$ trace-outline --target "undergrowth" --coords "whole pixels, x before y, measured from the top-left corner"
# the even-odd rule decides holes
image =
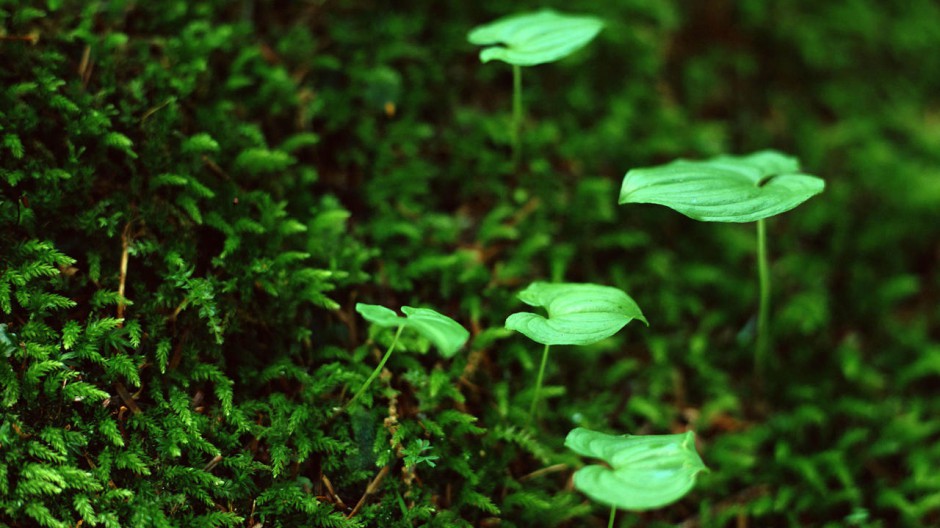
[[[585,0],[556,7],[600,17],[606,26],[592,45],[552,67],[527,69],[520,168],[510,160],[511,71],[482,66],[465,36],[470,28],[508,13],[539,7],[492,2],[242,2],[5,0],[0,9],[0,526],[127,526],[601,526],[609,513],[571,488],[570,474],[582,462],[562,446],[572,427],[645,434],[697,431],[701,456],[711,470],[682,502],[655,512],[618,516],[620,526],[928,526],[940,524],[940,425],[936,378],[940,373],[940,227],[940,132],[938,106],[940,10],[932,1],[703,3]],[[790,151],[827,180],[826,196],[773,220],[774,348],[763,387],[753,383],[751,357],[756,323],[753,232],[748,226],[700,224],[654,207],[617,208],[615,190],[626,169],[672,160],[767,148]],[[525,426],[539,356],[530,343],[502,328],[506,316],[520,308],[514,294],[535,280],[600,282],[628,290],[651,321],[589,347],[553,349],[536,426]],[[471,330],[470,344],[452,359],[440,358],[420,336],[402,334],[403,348],[347,415],[335,412],[367,378],[394,336],[389,329],[372,328],[353,310],[357,302],[434,307]]]

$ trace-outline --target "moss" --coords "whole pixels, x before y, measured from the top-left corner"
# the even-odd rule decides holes
[[[662,511],[619,517],[624,525],[726,524],[742,515],[761,525],[937,525],[937,433],[938,267],[936,95],[940,13],[932,2],[726,2],[713,9],[672,1],[575,2],[558,8],[597,15],[608,24],[593,44],[552,67],[527,70],[522,168],[512,170],[508,127],[512,80],[508,69],[480,64],[465,37],[470,27],[532,6],[487,2],[320,2],[49,1],[0,3],[0,481],[0,522],[14,526],[495,526],[581,526],[608,516],[566,485],[577,460],[562,447],[571,427],[648,434],[696,429],[710,474],[680,503]],[[798,156],[813,173],[832,176],[825,196],[774,224],[775,373],[758,397],[749,379],[754,298],[752,230],[699,225],[655,208],[616,208],[616,187],[625,170],[673,159],[752,151],[775,147]],[[519,290],[534,280],[591,281],[629,290],[651,322],[584,350],[557,350],[542,393],[548,407],[536,428],[523,427],[539,351],[501,329]],[[435,307],[472,331],[471,345],[452,359],[421,353],[428,344],[409,336],[351,415],[333,414],[369,374],[392,337],[356,318],[355,302]]]

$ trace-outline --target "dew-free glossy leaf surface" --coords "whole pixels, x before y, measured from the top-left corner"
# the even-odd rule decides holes
[[[581,455],[602,460],[610,466],[590,465],[578,470],[573,477],[575,487],[596,501],[628,510],[643,510],[661,507],[673,502],[685,495],[694,486],[696,474],[707,470],[695,449],[694,435],[691,431],[683,434],[638,436],[628,435],[618,436],[601,433],[577,427],[568,434],[565,445]]]
[[[549,345],[590,345],[611,336],[635,318],[648,323],[634,300],[623,291],[612,287],[593,284],[559,283],[555,284],[535,282],[520,293],[519,297],[524,303],[537,307],[545,307],[549,317],[527,312],[517,313],[508,316],[505,327],[517,331],[539,343]]]
[[[407,317],[400,317],[394,311],[383,306],[357,303],[356,310],[367,320],[382,327],[394,327],[403,326],[414,330],[427,339],[436,346],[444,357],[452,357],[466,342],[470,333],[456,321],[433,310],[425,308],[402,307],[402,311]]]
[[[490,46],[481,51],[480,60],[485,63],[495,59],[519,66],[529,66],[556,61],[567,56],[584,46],[594,38],[604,26],[599,19],[588,16],[575,16],[563,14],[550,10],[543,10],[538,12],[508,16],[488,24],[478,26],[469,33],[468,40],[475,45]]]
[[[824,180],[813,176],[799,173],[799,163],[795,158],[773,151],[762,151],[745,156],[723,156],[704,161],[679,160],[659,167],[631,169],[624,177],[618,203],[650,203],[664,205],[696,220],[722,222],[750,222],[776,215],[794,208],[811,197],[822,192],[825,186]]]
[[[403,324],[404,320],[397,313],[390,309],[383,306],[361,303],[357,303],[355,309],[359,313],[367,320],[372,323],[384,327],[396,327]]]

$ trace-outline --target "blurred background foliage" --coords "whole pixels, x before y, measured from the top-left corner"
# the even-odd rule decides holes
[[[697,431],[701,455],[711,470],[685,500],[656,512],[619,515],[620,526],[936,526],[940,520],[940,138],[940,5],[930,0],[712,0],[580,0],[571,2],[301,1],[0,1],[0,526],[602,526],[608,513],[571,489],[569,477],[578,460],[561,447],[573,426],[635,434]],[[757,293],[753,225],[700,224],[658,206],[615,206],[620,179],[630,167],[767,148],[789,152],[828,182],[825,194],[769,222],[774,287],[772,371],[759,383],[751,364]],[[501,329],[506,316],[520,307],[514,294],[533,280],[590,281],[619,286],[632,294],[650,321],[592,347],[553,350],[539,424],[523,427],[539,347]],[[593,43],[565,61],[523,70],[525,109],[523,165],[516,171],[509,161],[510,67],[480,63],[465,34],[478,23],[544,6],[602,17],[607,26]],[[433,307],[465,324],[474,336],[465,352],[445,362],[411,337],[357,411],[335,418],[331,414],[368,375],[392,336],[368,328],[352,311],[356,302]]]

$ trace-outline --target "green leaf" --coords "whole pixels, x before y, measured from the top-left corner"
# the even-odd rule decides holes
[[[451,357],[462,347],[469,337],[469,332],[454,320],[431,309],[403,306],[401,311],[407,315],[405,326],[413,329],[436,345],[445,357]]]
[[[402,311],[407,317],[400,317],[394,311],[383,306],[357,303],[356,309],[366,320],[383,327],[394,327],[403,326],[414,330],[433,343],[445,358],[452,357],[466,342],[469,337],[469,332],[456,321],[433,310],[424,308],[402,307]]]
[[[603,22],[595,17],[566,15],[550,10],[542,10],[537,12],[508,16],[491,23],[479,26],[471,31],[468,35],[469,42],[476,45],[489,46],[480,52],[480,60],[484,63],[494,60],[500,60],[517,66],[528,66],[557,61],[580,49],[593,39],[603,27]]]
[[[766,150],[743,156],[722,156],[704,161],[679,160],[659,167],[631,169],[624,177],[618,203],[653,203],[667,206],[691,218],[702,221],[727,222],[751,222],[779,214],[794,208],[811,197],[823,191],[826,182],[814,176],[799,173],[799,163],[796,159],[774,151]]]
[[[396,312],[383,306],[361,303],[357,303],[355,309],[359,313],[367,320],[372,323],[384,327],[396,327],[404,323],[404,319],[399,316]]]
[[[103,143],[108,146],[124,152],[130,157],[136,159],[137,155],[133,150],[133,141],[125,135],[117,132],[109,132],[103,139]]]
[[[271,174],[283,171],[295,163],[296,159],[286,152],[261,148],[250,148],[242,151],[235,159],[234,164],[236,168],[250,175]]]
[[[3,145],[12,155],[16,159],[22,159],[25,153],[25,150],[18,135],[14,134],[6,134],[3,139]]]
[[[555,284],[535,282],[518,294],[520,299],[531,306],[544,307],[548,312],[548,318],[528,312],[515,313],[507,317],[505,327],[517,331],[539,343],[549,345],[587,345],[595,343],[613,335],[635,318],[649,324],[633,299],[623,291],[613,287],[591,284],[559,283]]]
[[[696,475],[707,469],[695,449],[694,433],[690,431],[683,434],[638,436],[628,435],[618,436],[577,428],[568,433],[565,445],[580,455],[600,459],[609,466],[589,465],[574,473],[574,486],[594,500],[626,510],[643,510],[661,507],[680,499],[694,486]]]
[[[192,153],[196,154],[210,152],[214,153],[219,151],[220,147],[216,140],[206,133],[199,133],[187,138],[182,144],[182,151],[185,153]]]

